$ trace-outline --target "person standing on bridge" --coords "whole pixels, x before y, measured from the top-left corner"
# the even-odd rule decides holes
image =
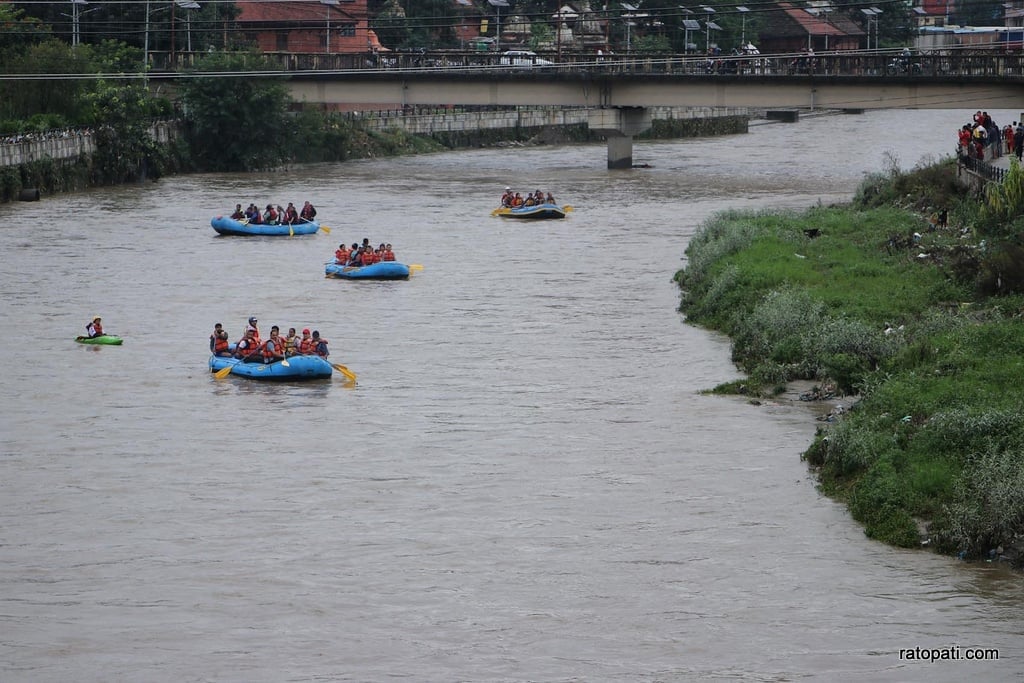
[[[1018,125],[1015,131],[1014,142],[1014,151],[1019,163],[1022,159],[1022,153],[1024,153],[1024,121],[1021,121]]]

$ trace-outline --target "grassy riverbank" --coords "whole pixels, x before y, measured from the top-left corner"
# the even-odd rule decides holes
[[[906,173],[895,170],[867,181],[849,206],[816,207],[801,213],[724,214],[711,219],[688,245],[688,266],[676,276],[683,291],[682,308],[691,322],[725,332],[733,339],[733,359],[749,378],[713,389],[718,392],[777,395],[793,380],[815,380],[823,391],[855,397],[854,408],[822,428],[805,455],[827,493],[846,502],[869,536],[902,547],[928,546],[965,557],[1003,557],[1020,565],[1019,537],[1024,529],[1024,393],[1024,288],[1020,281],[1024,252],[1017,244],[1014,211],[996,201],[963,196],[954,183],[955,164],[943,163]],[[951,207],[948,228],[929,222],[940,207]],[[1018,168],[1011,184],[1021,182]],[[1002,210],[1010,221],[997,220]]]

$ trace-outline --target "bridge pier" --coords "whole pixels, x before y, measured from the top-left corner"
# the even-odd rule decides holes
[[[631,168],[633,164],[632,159],[633,136],[648,130],[652,124],[651,111],[645,107],[613,107],[609,108],[592,109],[588,111],[588,125],[591,130],[607,138],[607,169]]]

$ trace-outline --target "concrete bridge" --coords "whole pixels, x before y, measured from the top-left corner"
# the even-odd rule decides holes
[[[608,168],[632,166],[632,138],[651,126],[651,106],[755,108],[772,110],[813,109],[863,110],[880,108],[989,110],[1021,107],[1024,102],[1024,55],[925,55],[902,61],[897,54],[848,52],[811,55],[740,56],[709,60],[705,58],[637,58],[538,65],[507,66],[500,63],[475,63],[476,55],[459,60],[419,58],[411,67],[398,58],[383,58],[371,64],[345,69],[302,68],[297,62],[290,68],[288,86],[294,100],[311,104],[344,107],[368,102],[378,107],[465,105],[498,106],[521,105],[571,106],[589,108],[589,126],[608,140]]]

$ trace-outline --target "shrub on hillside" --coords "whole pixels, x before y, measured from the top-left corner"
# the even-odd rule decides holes
[[[1006,244],[993,248],[981,264],[977,282],[979,291],[983,295],[991,296],[1024,293],[1024,247],[1017,244]]]
[[[954,501],[947,506],[945,523],[947,527],[938,533],[942,544],[961,550],[968,556],[979,557],[1000,546],[1007,546],[1013,542],[1024,526],[1024,460],[1020,456],[1020,443],[1013,448],[990,444],[969,456],[961,476],[956,483]]]

